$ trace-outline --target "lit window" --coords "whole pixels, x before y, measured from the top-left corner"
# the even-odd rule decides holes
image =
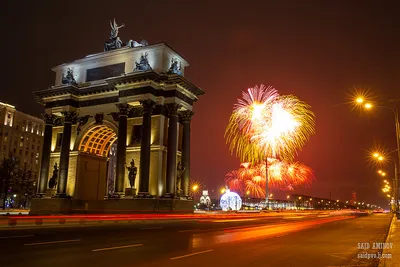
[[[36,158],[39,158],[39,153],[36,153]]]

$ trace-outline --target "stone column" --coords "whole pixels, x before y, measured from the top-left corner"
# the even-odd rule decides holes
[[[151,143],[150,145],[151,137],[151,117],[153,109],[156,103],[150,100],[149,100],[139,101],[143,107],[142,135],[140,156],[140,160],[139,183],[139,193],[143,193],[147,194],[149,190],[150,161],[150,151]]]
[[[64,117],[64,124],[62,140],[61,147],[60,160],[60,164],[59,166],[60,172],[57,190],[57,193],[62,196],[66,196],[66,191],[68,176],[69,158],[70,148],[71,134],[72,124],[75,123],[76,117],[76,112],[70,111],[63,111],[62,114]]]
[[[52,129],[54,125],[55,116],[51,114],[43,114],[43,118],[45,122],[43,145],[41,163],[40,176],[39,180],[38,193],[40,194],[44,194],[46,193],[47,185],[49,174],[51,146],[52,138]]]
[[[178,116],[177,111],[180,105],[175,104],[170,104],[166,105],[167,111],[168,109],[169,118],[168,137],[167,158],[166,181],[166,193],[175,194],[176,186],[176,176],[177,164],[176,160],[177,154],[177,148],[178,134],[177,130]]]
[[[190,171],[190,127],[191,119],[194,114],[192,111],[184,111],[180,113],[181,122],[183,125],[182,151],[182,158],[181,160],[183,169],[184,169],[182,177],[182,187],[183,193],[186,197],[189,193]]]
[[[115,191],[115,195],[122,195],[124,192],[125,173],[126,155],[126,150],[127,128],[127,120],[129,109],[129,104],[118,104],[117,107],[119,108],[118,117],[118,134],[117,151],[116,168]]]

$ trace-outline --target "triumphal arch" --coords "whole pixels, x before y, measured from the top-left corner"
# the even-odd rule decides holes
[[[114,19],[111,23],[111,36],[104,46],[104,52],[90,55],[72,62],[57,66],[52,69],[56,74],[55,85],[48,89],[34,92],[35,97],[45,108],[44,118],[46,123],[38,191],[38,197],[33,200],[31,214],[38,214],[76,212],[81,211],[97,213],[106,212],[156,212],[160,211],[185,212],[193,210],[193,202],[189,195],[190,169],[190,128],[193,105],[204,92],[185,78],[185,70],[189,65],[187,61],[165,43],[149,44],[144,40],[139,42],[131,40],[124,43],[118,36],[119,27]]]

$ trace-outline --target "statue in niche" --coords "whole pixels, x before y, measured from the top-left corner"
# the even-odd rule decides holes
[[[53,174],[49,181],[48,185],[50,189],[55,189],[55,188],[57,184],[58,172],[57,163],[55,163],[54,166]]]
[[[135,62],[136,66],[134,70],[137,71],[145,71],[150,70],[152,69],[148,61],[148,54],[146,53],[141,55],[139,62]]]
[[[177,167],[177,175],[176,186],[178,193],[181,188],[180,187],[180,185],[181,181],[183,172],[185,171],[185,169],[182,165],[181,162],[178,162]]]
[[[62,84],[77,85],[77,83],[76,82],[73,74],[73,70],[70,68],[68,68],[67,73],[66,75],[62,74]]]
[[[181,66],[180,62],[178,67],[178,60],[174,58],[172,58],[171,63],[171,65],[167,73],[170,74],[175,74],[182,75]]]
[[[135,163],[133,159],[132,159],[129,167],[127,167],[129,174],[128,172],[128,176],[131,188],[134,188],[136,176],[137,174],[137,166],[136,168]]]
[[[114,20],[110,22],[111,29],[110,40],[105,42],[104,47],[104,51],[108,51],[117,49],[122,47],[123,45],[123,44],[122,40],[118,37],[119,29],[125,26],[124,24],[120,25],[117,24],[114,17]]]

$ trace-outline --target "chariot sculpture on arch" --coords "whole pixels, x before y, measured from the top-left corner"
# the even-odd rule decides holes
[[[116,22],[114,17],[114,20],[110,22],[111,29],[110,40],[105,42],[104,49],[104,51],[108,51],[120,48],[124,45],[123,44],[122,40],[118,37],[119,31],[119,29],[125,26],[125,24],[119,25]]]
[[[115,19],[114,17],[113,21],[110,21],[111,31],[110,38],[109,36],[109,41],[106,41],[104,45],[104,51],[108,51],[118,49],[123,47],[124,45],[123,41],[122,41],[118,35],[119,33],[119,29],[125,26],[124,22],[120,25],[117,24]],[[149,44],[146,40],[142,40],[139,42],[133,40],[129,40],[126,44],[127,47],[132,47],[130,48],[146,46]]]

